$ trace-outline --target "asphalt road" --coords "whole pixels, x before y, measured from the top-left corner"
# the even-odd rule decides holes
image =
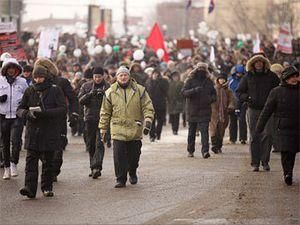
[[[25,151],[22,151],[19,166],[19,176],[8,181],[0,180],[0,224],[6,225],[11,224],[154,224],[214,224],[218,225],[237,224],[259,224],[263,225],[272,224],[296,225],[300,223],[300,160],[298,156],[294,173],[295,181],[294,186],[288,187],[283,183],[279,154],[272,153],[270,166],[271,172],[251,172],[248,145],[229,145],[226,140],[222,154],[214,155],[208,159],[202,159],[199,144],[194,158],[187,158],[186,145],[187,130],[181,130],[178,136],[173,136],[169,127],[164,127],[162,140],[151,144],[146,137],[143,145],[139,171],[138,170],[139,182],[136,186],[128,184],[125,189],[114,189],[115,180],[113,166],[112,149],[106,149],[102,174],[101,178],[94,180],[88,177],[89,169],[88,157],[82,139],[78,137],[71,137],[64,158],[63,170],[54,187],[55,197],[46,199],[39,190],[36,199],[32,200],[20,195],[18,191],[23,185],[24,175]],[[0,172],[2,178],[3,168]]]

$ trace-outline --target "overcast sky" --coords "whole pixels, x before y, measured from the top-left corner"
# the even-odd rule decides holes
[[[26,4],[23,16],[23,21],[25,22],[30,20],[34,20],[44,18],[48,18],[52,14],[54,18],[73,18],[75,14],[79,15],[81,17],[87,16],[87,4],[99,4],[105,8],[109,8],[113,9],[113,20],[118,23],[118,20],[122,20],[123,14],[123,0],[46,0],[24,0],[25,5]],[[155,11],[155,4],[159,2],[163,2],[163,0],[127,0],[128,10],[128,14],[132,16],[144,16],[150,14]],[[177,0],[167,0],[170,1],[179,1]]]

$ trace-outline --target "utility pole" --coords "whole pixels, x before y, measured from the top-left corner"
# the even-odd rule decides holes
[[[10,23],[12,20],[12,0],[8,0],[8,7],[9,21]]]
[[[124,15],[123,22],[125,33],[126,35],[128,32],[128,27],[127,12],[127,0],[124,0],[123,3],[123,9]]]

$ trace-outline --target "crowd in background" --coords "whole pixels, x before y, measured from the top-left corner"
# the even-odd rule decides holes
[[[171,123],[171,128],[174,135],[178,135],[181,117],[183,128],[188,124],[188,142],[187,149],[189,157],[194,157],[196,135],[201,134],[202,151],[203,158],[210,158],[209,150],[217,154],[222,153],[223,140],[226,129],[229,125],[229,137],[231,144],[238,141],[242,144],[250,143],[250,149],[258,145],[263,136],[258,137],[255,129],[257,121],[267,99],[269,92],[278,85],[283,73],[288,74],[285,79],[295,75],[299,69],[300,57],[293,55],[285,55],[277,51],[274,45],[269,40],[261,40],[260,53],[253,53],[253,45],[252,40],[233,40],[229,42],[224,39],[219,39],[213,44],[208,41],[195,41],[190,55],[185,56],[176,46],[176,40],[166,40],[165,44],[170,60],[166,62],[162,60],[162,56],[147,47],[145,40],[134,36],[121,37],[117,39],[109,38],[105,41],[92,38],[84,39],[74,35],[64,34],[60,37],[58,50],[53,52],[52,60],[37,60],[38,42],[28,44],[30,36],[23,34],[23,46],[27,56],[27,62],[11,62],[2,66],[2,77],[11,76],[3,68],[8,65],[13,65],[19,69],[19,63],[24,67],[16,71],[25,79],[28,86],[33,85],[32,93],[28,91],[23,95],[35,96],[37,81],[41,78],[48,79],[61,88],[62,92],[48,87],[54,95],[58,93],[63,94],[68,101],[68,106],[61,103],[59,114],[66,125],[67,115],[63,116],[64,109],[68,111],[68,119],[71,130],[72,136],[83,136],[90,159],[91,178],[101,177],[102,163],[104,152],[104,142],[110,149],[112,136],[116,135],[114,129],[111,134],[108,128],[103,134],[98,128],[101,105],[107,104],[106,91],[118,85],[125,90],[125,101],[126,97],[127,83],[122,84],[120,76],[130,75],[133,80],[135,88],[146,92],[152,103],[147,103],[149,119],[145,126],[151,142],[159,141],[162,137],[164,124]],[[36,155],[32,152],[27,157],[26,173],[30,173],[30,156],[37,160],[43,157],[55,158],[55,173],[52,181],[56,181],[62,164],[62,151],[67,143],[67,129],[65,124],[60,133],[60,140],[54,155]],[[20,127],[17,134],[12,134],[12,138],[20,141],[14,145],[15,159],[10,166],[7,160],[7,149],[3,151],[6,155],[3,164],[5,168],[11,167],[11,174],[4,175],[4,179],[17,174],[16,168],[22,143],[20,138],[23,130],[24,120]],[[269,171],[269,156],[266,152],[266,158],[264,162],[256,149],[252,150],[252,165],[257,172],[261,162],[264,170]],[[40,113],[40,109],[23,113],[22,108],[18,108],[19,117],[29,121],[36,120],[35,115]],[[252,73],[271,74],[272,78],[266,78],[267,83],[258,84],[256,78],[251,81]],[[52,189],[52,182],[44,177],[46,184],[50,182],[51,189],[43,189],[45,196],[53,196]],[[137,184],[136,167],[130,175],[130,183]],[[36,196],[25,187],[20,193],[29,197]],[[37,179],[37,175],[26,174],[28,184]],[[126,182],[123,174],[117,184],[116,187],[124,187]],[[141,48],[144,53],[142,57],[135,57],[134,53]],[[246,112],[252,112],[252,121],[246,122]],[[251,94],[251,84],[262,89]],[[11,137],[4,135],[6,144]],[[265,123],[261,122],[260,130],[264,129]],[[212,61],[211,57],[212,48],[215,56]],[[275,151],[281,146],[273,144]],[[26,109],[23,97],[21,105]],[[137,125],[142,127],[141,121],[136,121]],[[4,95],[0,101],[7,102]],[[272,143],[267,143],[268,148],[272,148]],[[152,106],[156,114],[151,115]],[[259,68],[259,62],[263,64],[263,68]],[[250,126],[250,136],[246,133]],[[243,76],[248,78],[241,83]],[[51,105],[56,98],[49,100]],[[80,53],[75,53],[76,49],[80,49]],[[292,64],[296,70],[290,70]],[[8,119],[4,115],[3,122]],[[141,143],[136,151],[140,151]],[[47,171],[42,171],[46,177]],[[145,95],[141,93],[141,100]],[[211,145],[211,150],[209,146],[209,137]],[[257,99],[250,98],[256,95]],[[253,144],[254,139],[259,141]]]

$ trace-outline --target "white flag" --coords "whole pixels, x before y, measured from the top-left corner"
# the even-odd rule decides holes
[[[278,43],[277,50],[282,52],[283,53],[288,54],[292,54],[292,37],[290,28],[290,24],[286,23],[280,27],[279,37],[278,38]]]
[[[253,53],[257,53],[260,52],[260,40],[259,35],[257,32],[255,43],[253,47]]]
[[[210,55],[210,62],[213,63],[215,62],[215,53],[214,46],[211,46]]]
[[[38,53],[38,58],[44,57],[49,58],[51,58],[51,55],[53,50],[57,50],[59,37],[59,31],[56,29],[51,29],[47,30],[43,30],[40,35]]]

